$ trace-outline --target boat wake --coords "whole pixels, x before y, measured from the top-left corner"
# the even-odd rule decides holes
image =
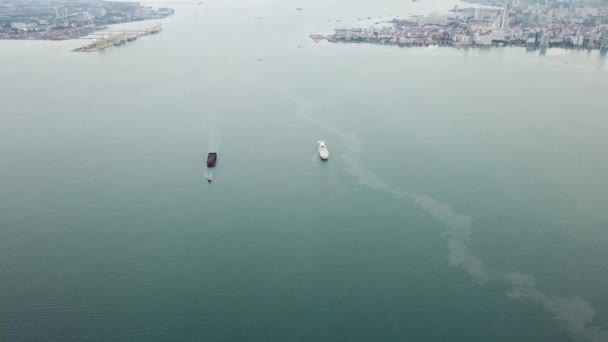
[[[534,276],[517,271],[503,271],[490,269],[474,252],[469,246],[472,239],[473,218],[469,216],[459,213],[450,205],[427,195],[410,192],[405,188],[393,186],[384,181],[372,170],[363,165],[360,157],[362,141],[356,134],[345,132],[325,122],[322,122],[311,114],[321,104],[300,99],[279,87],[273,89],[297,105],[296,116],[305,121],[338,137],[343,143],[344,151],[339,155],[346,161],[346,171],[357,180],[359,184],[390,194],[400,200],[411,200],[432,217],[443,224],[448,229],[442,235],[447,244],[449,264],[462,270],[468,274],[475,283],[482,285],[493,283],[507,285],[510,289],[506,295],[512,299],[532,301],[540,305],[574,338],[594,342],[608,341],[608,330],[593,324],[595,312],[590,303],[580,296],[557,296],[547,294],[536,288]]]
[[[221,144],[221,142],[217,135],[217,131],[215,121],[215,117],[209,114],[205,116],[203,123],[203,131],[208,137],[208,141],[207,143],[208,149],[207,153],[212,152],[219,152]]]
[[[209,134],[208,149],[208,153],[211,152],[219,152],[220,146],[221,145],[219,140],[214,132],[213,132]]]
[[[206,182],[210,184],[214,179],[213,172],[211,168],[207,167],[205,174],[205,178]]]

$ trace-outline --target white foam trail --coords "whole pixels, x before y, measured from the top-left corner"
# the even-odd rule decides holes
[[[343,156],[347,165],[346,171],[357,179],[360,184],[382,191],[390,191],[390,186],[377,176],[374,172],[367,168],[360,162],[361,140],[354,134],[348,134],[334,129],[334,133],[341,138],[344,143],[346,148],[346,152]]]
[[[457,213],[452,207],[428,196],[413,193],[408,196],[433,217],[444,224],[449,230],[442,234],[447,241],[449,253],[448,258],[450,264],[463,269],[476,282],[483,285],[491,281],[497,281],[512,286],[512,290],[507,295],[514,299],[527,299],[540,304],[548,312],[553,315],[554,319],[574,338],[586,340],[592,342],[608,342],[608,331],[592,324],[595,312],[588,301],[578,296],[565,297],[549,295],[535,288],[535,281],[533,276],[516,271],[512,272],[501,272],[489,269],[482,260],[480,260],[468,246],[471,237],[472,227],[472,221],[471,217]]]
[[[511,298],[516,299],[527,299],[540,304],[545,310],[553,315],[554,319],[560,323],[564,329],[571,333],[573,337],[593,342],[603,342],[608,341],[608,331],[597,326],[593,325],[594,310],[588,301],[578,296],[568,296],[570,297],[548,295],[536,289],[533,276],[517,272],[503,273],[504,281],[514,287],[507,295]]]
[[[355,134],[345,132],[317,119],[309,114],[320,104],[312,102],[307,102],[290,95],[283,90],[277,90],[292,101],[298,104],[298,109],[296,112],[296,116],[316,126],[329,132],[338,137],[343,141],[345,150],[340,155],[346,162],[347,166],[346,171],[357,179],[360,184],[382,191],[389,191],[390,187],[384,182],[372,171],[362,165],[360,161],[361,141]]]
[[[208,138],[207,149],[209,150],[206,152],[218,152],[220,148],[221,143],[217,135],[217,130],[215,122],[215,117],[212,115],[207,115],[204,120],[203,125],[203,129]]]
[[[588,301],[578,296],[565,297],[548,295],[535,288],[534,277],[517,271],[513,272],[503,272],[490,269],[469,247],[472,233],[473,219],[469,216],[458,213],[449,205],[427,195],[409,192],[403,188],[391,186],[385,182],[374,172],[363,165],[360,161],[361,140],[353,133],[346,133],[326,123],[320,121],[309,114],[311,109],[318,105],[303,101],[289,94],[285,95],[298,105],[297,116],[309,122],[338,136],[343,142],[346,150],[343,156],[347,164],[346,171],[357,179],[359,183],[374,189],[391,193],[397,198],[409,198],[430,215],[449,229],[441,235],[446,239],[448,250],[448,260],[451,265],[462,269],[471,277],[473,281],[481,285],[494,281],[513,286],[512,290],[507,294],[510,298],[519,299],[527,299],[540,304],[547,312],[551,313],[557,322],[576,339],[582,339],[592,342],[608,342],[608,331],[592,324],[595,312]]]
[[[447,240],[449,253],[448,258],[450,264],[456,267],[463,268],[472,278],[476,282],[480,284],[484,284],[494,279],[494,275],[485,265],[470,249],[467,244],[470,240],[472,225],[472,220],[470,216],[461,215],[453,210],[451,206],[440,202],[433,198],[428,196],[413,193],[408,196],[433,217],[450,229],[441,235]]]
[[[209,136],[208,147],[208,152],[218,152],[220,148],[220,142],[215,133],[216,132],[212,132]]]
[[[431,216],[446,226],[448,230],[442,234],[447,243],[448,251],[448,260],[451,265],[463,269],[476,283],[483,285],[492,282],[498,282],[511,286],[512,290],[506,294],[511,298],[521,300],[525,299],[538,303],[575,339],[581,339],[591,342],[608,342],[608,331],[593,324],[594,310],[589,302],[580,296],[553,296],[536,289],[534,277],[517,271],[504,272],[490,269],[469,247],[472,233],[473,219],[469,216],[460,214],[449,205],[427,195],[408,192],[405,188],[391,186],[385,182],[372,170],[367,168],[361,163],[359,158],[361,141],[354,133],[347,133],[317,119],[309,113],[320,104],[306,101],[294,96],[283,88],[277,87],[271,87],[277,92],[293,102],[298,106],[296,116],[339,137],[343,142],[346,150],[342,155],[346,162],[346,171],[357,179],[359,183],[374,189],[387,192],[400,199],[409,199],[413,201]],[[261,83],[257,79],[251,78],[246,81]]]

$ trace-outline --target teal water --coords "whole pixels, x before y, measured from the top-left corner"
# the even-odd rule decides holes
[[[93,55],[68,52],[83,42],[0,42],[0,264],[0,341],[168,340],[201,341],[606,341],[608,324],[608,199],[607,116],[608,62],[598,52],[551,50],[544,56],[521,49],[461,50],[442,48],[401,48],[370,45],[315,44],[307,34],[330,32],[340,18],[345,26],[360,17],[451,8],[453,3],[345,2],[225,2],[210,0],[203,6],[176,6],[176,16],[163,22],[163,34]],[[204,158],[210,149],[220,153],[213,184],[206,184]],[[315,141],[326,140],[332,159],[324,164],[316,156]]]

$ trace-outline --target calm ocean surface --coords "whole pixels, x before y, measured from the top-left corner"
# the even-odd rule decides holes
[[[537,341],[608,341],[608,61],[596,51],[551,50],[544,56],[518,48],[481,49],[421,48],[315,43],[307,35],[357,23],[358,17],[421,13],[451,8],[455,3],[443,0],[414,3],[403,1],[232,1],[208,0],[204,6],[176,5],[176,16],[163,22],[164,32],[103,53],[81,54],[68,52],[85,41],[53,42],[0,42],[0,341]],[[220,153],[212,185],[205,182],[207,151]],[[332,158],[326,163],[320,162],[314,145],[318,139],[326,140]]]

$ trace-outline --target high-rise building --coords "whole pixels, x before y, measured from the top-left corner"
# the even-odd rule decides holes
[[[603,37],[600,48],[605,51],[608,50],[608,32],[604,32]]]
[[[502,16],[499,15],[495,17],[493,24],[493,28],[496,29],[500,29],[502,25]]]
[[[503,30],[509,29],[508,28],[508,12],[507,1],[505,0],[504,5],[503,14],[500,28]]]
[[[584,35],[581,33],[580,32],[577,36],[577,46],[579,46],[579,47],[583,45],[584,41]]]
[[[431,12],[433,13],[430,13],[425,17],[424,22],[425,24],[436,25],[440,25],[444,26],[447,25],[447,16],[443,15],[440,15],[440,14],[436,12]]]
[[[58,19],[67,18],[69,13],[68,14],[68,9],[65,7],[57,7],[55,8],[56,14],[56,18]]]
[[[98,8],[95,8],[90,11],[93,16],[97,18],[100,18],[106,16],[107,12],[105,8],[101,7],[96,7]]]
[[[477,20],[483,20],[484,18],[484,9],[482,8],[476,8],[474,14],[474,19]]]
[[[549,9],[546,16],[546,24],[551,24],[553,21],[553,10],[551,9]]]
[[[530,46],[536,44],[538,39],[538,33],[534,32],[529,32],[526,41],[526,45]]]
[[[543,32],[541,36],[540,43],[540,47],[543,48],[547,48],[549,45],[549,36],[547,32]]]
[[[80,17],[82,21],[91,21],[94,17],[90,12],[86,11],[85,11],[81,13]]]

